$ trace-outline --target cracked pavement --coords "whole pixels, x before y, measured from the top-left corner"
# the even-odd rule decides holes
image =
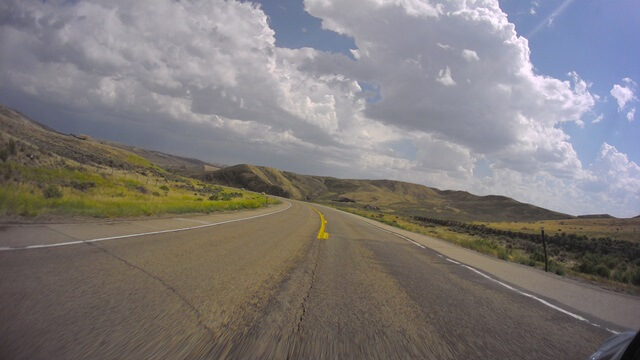
[[[0,357],[16,359],[211,358],[386,358],[455,358],[584,359],[611,335],[603,329],[591,326],[515,293],[415,245],[340,212],[324,209],[330,240],[315,239],[321,221],[316,213],[304,203],[293,202],[291,209],[274,215],[207,228],[60,247],[0,252]]]

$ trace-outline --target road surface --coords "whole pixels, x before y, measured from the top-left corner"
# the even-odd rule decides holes
[[[374,358],[475,359],[498,358],[521,359],[584,359],[612,334],[609,330],[622,330],[624,325],[607,322],[540,296],[526,296],[526,289],[503,285],[426,246],[415,243],[336,210],[315,206],[326,217],[329,239],[318,239],[320,216],[308,203],[288,202],[278,207],[242,213],[89,226],[80,224],[39,227],[0,227],[0,359],[11,359],[274,358]],[[196,227],[188,230],[170,231],[165,228]],[[151,234],[122,237],[136,232]],[[46,246],[11,250],[34,245]],[[635,297],[623,301],[638,302]]]

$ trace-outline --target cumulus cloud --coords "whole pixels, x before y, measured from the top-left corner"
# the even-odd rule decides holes
[[[598,115],[594,120],[593,119],[591,123],[594,124],[599,123],[603,120],[604,116],[605,115],[602,114]]]
[[[462,52],[462,54],[463,58],[469,62],[475,61],[479,61],[480,60],[476,52],[472,50],[464,49]]]
[[[605,202],[612,211],[616,209],[630,209],[627,213],[629,216],[636,215],[640,208],[640,166],[634,162],[628,159],[627,155],[618,151],[615,147],[605,142],[603,143],[596,159],[589,169],[592,176],[584,185],[587,190],[591,190],[595,192],[598,198]]]
[[[124,109],[137,113],[142,110],[173,113],[178,121],[208,121],[213,117],[228,124],[230,120],[261,123],[267,126],[268,131],[291,131],[293,136],[309,142],[328,141],[327,135],[338,130],[339,111],[359,111],[354,93],[361,91],[355,82],[338,76],[310,80],[287,63],[286,54],[278,57],[273,31],[268,27],[266,15],[252,3],[220,2],[189,2],[185,3],[142,1],[104,4],[88,2],[60,5],[27,1],[6,4],[7,12],[16,16],[3,25],[4,47],[17,50],[3,53],[3,68],[12,69],[2,73],[4,82],[40,98],[85,107],[97,106]],[[329,90],[335,85],[345,92]],[[351,103],[344,107],[343,100]]]
[[[634,106],[626,115],[626,117],[629,122],[632,122],[634,120],[635,112],[636,108]]]
[[[324,28],[353,38],[357,48],[350,51],[354,58],[308,48],[286,49],[275,46],[275,36],[262,9],[253,3],[221,0],[180,2],[166,0],[47,2],[32,0],[8,0],[0,5],[0,90],[60,106],[95,122],[109,122],[110,126],[128,134],[134,129],[168,139],[164,146],[191,148],[194,154],[212,161],[254,162],[297,171],[343,176],[384,177],[408,180],[438,187],[497,192],[560,210],[577,212],[563,202],[555,204],[560,187],[573,197],[586,196],[571,189],[582,179],[596,176],[583,167],[560,124],[567,122],[582,124],[583,115],[591,112],[598,97],[590,92],[590,84],[573,71],[564,80],[537,74],[530,60],[528,40],[518,35],[497,1],[445,1],[437,4],[421,1],[357,1],[305,0],[305,10],[321,20]],[[489,164],[493,174],[480,181],[473,175],[478,158]],[[534,178],[538,195],[526,194]],[[375,102],[367,95],[371,87],[377,91]],[[104,118],[92,113],[111,114]]]
[[[619,151],[613,146],[605,142],[601,147],[594,162],[581,170],[577,176],[565,178],[554,176],[547,172],[536,172],[528,173],[506,168],[499,168],[492,166],[491,175],[472,182],[472,189],[478,193],[485,194],[499,193],[533,203],[546,203],[550,208],[563,209],[574,214],[599,213],[607,213],[623,217],[637,216],[640,212],[640,166],[629,159],[627,155]]]
[[[637,99],[635,95],[635,89],[637,85],[632,79],[628,78],[623,78],[623,85],[618,84],[614,84],[611,90],[610,89],[610,94],[616,99],[618,106],[618,110],[621,111],[624,109],[627,104]]]
[[[370,118],[410,131],[420,131],[467,146],[476,153],[509,156],[510,149],[524,145],[536,152],[537,145],[528,146],[530,134],[540,129],[550,131],[558,124],[568,121],[581,122],[581,117],[594,106],[596,98],[589,92],[589,84],[573,72],[566,81],[535,74],[530,60],[527,40],[517,35],[514,28],[496,2],[443,2],[443,13],[429,17],[418,17],[398,3],[358,3],[308,0],[305,7],[311,14],[322,19],[325,28],[353,37],[362,55],[356,63],[345,67],[345,73],[356,78],[379,84],[382,100],[367,106],[365,113]],[[442,47],[463,49],[470,43],[482,46],[483,57],[471,62],[448,51],[442,51]],[[435,76],[442,85],[453,85],[458,78],[468,80],[466,86],[457,86],[454,94],[445,86],[435,87],[428,81]],[[314,71],[331,73],[335,69],[316,66]],[[574,155],[560,147],[561,157]],[[466,52],[468,58],[474,58],[470,52]],[[405,34],[416,34],[412,38]]]
[[[452,79],[451,75],[451,71],[448,65],[445,69],[441,69],[438,73],[438,75],[436,80],[440,83],[446,86],[451,86],[456,85],[456,82]]]

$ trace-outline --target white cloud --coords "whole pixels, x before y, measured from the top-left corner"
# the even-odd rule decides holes
[[[625,108],[626,104],[627,104],[637,99],[634,92],[636,87],[636,83],[629,78],[624,78],[623,81],[626,85],[614,84],[611,90],[610,89],[610,94],[616,99],[618,106],[618,110],[621,111]]]
[[[603,143],[594,162],[573,177],[565,178],[554,176],[549,173],[540,171],[529,173],[509,169],[492,167],[492,174],[473,183],[472,189],[479,194],[501,194],[535,204],[545,203],[548,207],[561,210],[573,214],[607,213],[623,217],[631,217],[640,214],[640,166],[634,162],[629,160],[626,155],[607,143]]]
[[[252,3],[220,0],[181,2],[163,0],[66,2],[63,6],[35,0],[11,0],[0,6],[0,89],[75,111],[91,122],[129,134],[140,128],[140,141],[149,141],[148,133],[162,134],[162,145],[187,150],[213,161],[253,162],[298,171],[349,177],[386,177],[424,183],[432,186],[499,193],[559,210],[579,212],[593,193],[620,202],[620,192],[578,190],[583,179],[599,178],[581,164],[560,124],[567,122],[582,123],[584,114],[591,114],[597,97],[590,92],[590,84],[572,71],[565,80],[537,74],[530,60],[527,40],[519,36],[496,1],[445,1],[437,5],[419,1],[353,1],[307,0],[304,7],[328,29],[352,37],[358,49],[350,50],[354,58],[307,48],[293,49],[278,48],[264,12]],[[493,174],[480,181],[473,174],[478,158],[488,163]],[[367,91],[358,84],[369,84],[379,92],[379,99],[367,103]],[[402,144],[410,147],[401,151],[388,144]],[[638,210],[630,202],[622,211]],[[610,150],[604,158],[618,156]],[[90,114],[110,114],[108,118]]]
[[[463,58],[469,62],[475,61],[479,61],[480,60],[476,52],[472,50],[464,49],[463,51],[462,49],[462,54]]]
[[[640,210],[640,166],[634,162],[629,160],[626,154],[620,152],[614,147],[605,142],[602,145],[599,153],[594,163],[589,168],[592,177],[587,181],[583,187],[596,193],[597,197],[604,202],[601,206],[609,208],[611,212],[620,211],[619,209],[628,209],[624,212],[629,216],[635,216]]]
[[[634,119],[635,112],[636,108],[634,106],[628,113],[627,111],[626,117],[629,122],[632,122]]]
[[[532,1],[531,6],[529,11],[530,15],[536,15],[537,13],[537,9],[539,6],[539,2],[537,1]]]
[[[596,97],[589,92],[589,84],[572,72],[569,82],[535,74],[529,58],[529,49],[526,39],[519,37],[496,2],[471,3],[467,2],[444,2],[444,12],[435,19],[417,19],[404,13],[401,5],[361,3],[322,1],[306,1],[306,7],[311,14],[322,19],[325,27],[352,37],[364,55],[355,63],[343,67],[344,74],[379,84],[382,100],[367,106],[366,115],[387,124],[397,126],[408,131],[422,131],[465,145],[479,153],[499,152],[510,146],[524,142],[534,124],[543,124],[546,129],[566,121],[582,122],[581,117],[593,107]],[[470,43],[481,45],[482,61],[467,62],[464,58],[439,50],[444,44],[452,48],[463,48]],[[467,80],[468,86],[459,86],[453,94],[446,87],[434,88],[426,79],[434,77],[444,83],[451,84],[459,78]],[[336,69],[313,64],[308,66],[319,73],[331,73]],[[419,34],[415,40],[406,34]],[[380,18],[389,19],[386,23],[375,20]]]
[[[470,177],[473,171],[475,159],[471,151],[463,146],[427,135],[422,135],[413,140],[417,150],[416,160],[414,170],[427,172],[444,171],[453,176],[460,177]]]
[[[451,75],[451,71],[448,65],[445,69],[441,69],[438,73],[437,81],[446,86],[451,86],[456,85],[456,82],[452,79]]]
[[[599,115],[590,123],[594,124],[599,123],[603,120],[604,116],[605,115],[601,114]]]

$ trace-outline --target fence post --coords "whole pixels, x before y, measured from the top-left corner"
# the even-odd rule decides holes
[[[546,243],[544,233],[544,227],[541,227],[541,233],[543,245],[544,253],[545,268],[545,272],[548,272],[548,261]]]

